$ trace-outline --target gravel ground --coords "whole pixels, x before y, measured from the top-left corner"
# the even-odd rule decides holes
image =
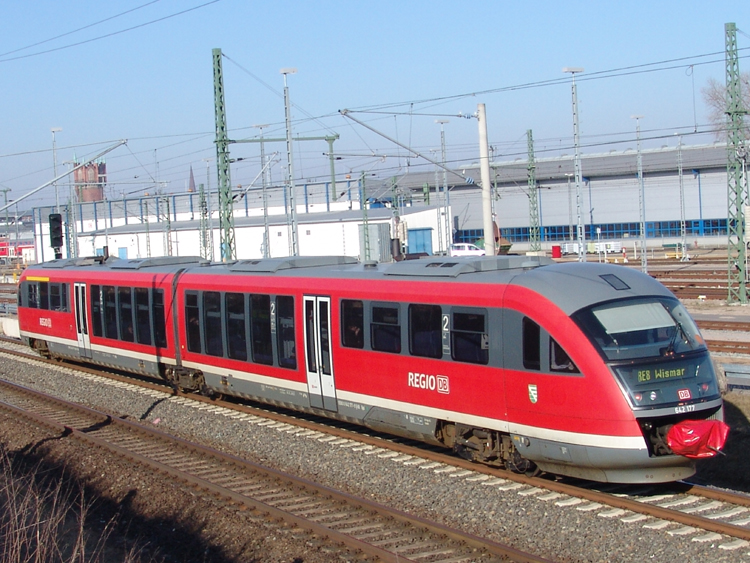
[[[4,378],[91,406],[105,408],[136,419],[142,419],[183,436],[316,481],[416,513],[560,562],[619,562],[646,561],[661,562],[750,561],[750,547],[728,552],[717,547],[729,541],[725,538],[716,543],[691,541],[691,536],[673,537],[664,531],[648,530],[639,523],[624,523],[618,518],[603,518],[598,510],[582,511],[575,506],[561,508],[554,503],[562,499],[542,500],[544,493],[530,495],[486,485],[467,476],[395,462],[370,451],[358,451],[320,441],[314,436],[303,436],[201,410],[178,401],[154,398],[125,385],[103,385],[79,377],[66,367],[42,368],[29,362],[2,356],[0,372]],[[221,510],[193,507],[185,495],[157,482],[152,475],[136,475],[130,468],[110,467],[100,475],[115,497],[133,489],[147,518],[162,509],[173,515],[202,515],[191,533],[199,537],[232,561],[328,562],[319,546],[310,545],[289,535],[271,542],[267,532],[256,524],[237,523],[235,515],[227,518]],[[97,467],[110,462],[105,457],[94,462]],[[224,560],[201,557],[189,560]]]

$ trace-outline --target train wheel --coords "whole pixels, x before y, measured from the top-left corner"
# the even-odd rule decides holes
[[[211,400],[215,400],[219,401],[224,400],[224,395],[215,391],[211,388],[204,384],[203,384],[199,390],[200,394],[211,399]]]
[[[31,346],[39,355],[46,359],[53,358],[48,348],[46,341],[40,340],[32,340]],[[58,361],[63,361],[57,357]]]
[[[531,476],[537,475],[539,471],[536,465],[531,461],[525,458],[516,450],[512,454],[510,458],[505,462],[508,469],[515,473],[524,474]]]

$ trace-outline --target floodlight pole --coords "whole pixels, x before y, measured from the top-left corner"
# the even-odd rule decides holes
[[[684,193],[683,170],[682,145],[681,138],[680,135],[678,138],[678,174],[679,180],[680,202],[681,221],[680,222],[681,246],[681,261],[689,261],[689,256],[687,252],[687,243],[685,201]]]
[[[449,191],[447,182],[446,161],[446,151],[444,125],[450,121],[448,120],[436,120],[436,123],[440,124],[441,130],[441,162],[443,166],[442,182],[445,201],[445,224],[446,250],[448,250],[453,243],[452,230],[450,211],[450,202]]]
[[[298,229],[296,213],[295,191],[293,161],[292,141],[291,118],[289,95],[287,83],[287,74],[296,74],[297,68],[283,68],[279,71],[284,77],[284,96],[285,112],[286,134],[286,141],[288,165],[288,185],[291,227],[290,246],[290,256],[297,256],[299,252],[298,243]]]
[[[637,147],[637,173],[639,185],[640,232],[641,264],[641,268],[644,273],[648,272],[647,261],[646,232],[645,211],[645,190],[643,176],[641,145],[640,134],[640,119],[644,117],[641,115],[634,115],[630,117],[636,119]]]
[[[262,191],[262,199],[264,219],[264,237],[263,252],[264,258],[270,258],[269,243],[270,243],[269,236],[268,211],[267,206],[267,192],[266,167],[264,144],[263,129],[269,125],[255,125],[254,127],[258,128],[260,132],[260,147],[261,165],[264,167],[261,169]]]
[[[586,262],[585,241],[585,235],[583,225],[583,220],[581,211],[582,203],[581,181],[582,183],[581,163],[579,145],[579,118],[577,92],[575,78],[575,73],[582,73],[585,69],[578,67],[563,67],[562,72],[572,74],[572,103],[574,134],[575,164],[576,206],[577,204],[577,229],[578,257],[579,262]]]

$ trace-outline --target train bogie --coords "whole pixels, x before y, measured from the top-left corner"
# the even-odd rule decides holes
[[[685,478],[694,472],[693,460],[674,454],[664,440],[667,430],[684,419],[721,419],[721,400],[708,353],[695,326],[673,296],[654,279],[623,267],[593,264],[554,264],[544,259],[509,256],[474,259],[433,259],[386,265],[361,264],[347,258],[291,258],[208,265],[192,258],[52,264],[30,268],[22,278],[19,317],[23,335],[53,355],[83,358],[93,362],[163,377],[181,388],[246,398],[303,410],[448,447],[468,459],[521,471],[541,470],[600,481],[657,482]],[[67,310],[50,312],[50,285],[64,283],[69,299]],[[46,310],[33,296],[47,292]]]

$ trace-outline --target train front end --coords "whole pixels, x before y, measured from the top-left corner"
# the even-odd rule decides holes
[[[706,344],[695,323],[681,302],[657,280],[637,270],[615,265],[590,263],[562,263],[539,268],[519,277],[523,284],[558,306],[569,322],[549,318],[547,325],[550,335],[567,351],[580,372],[579,376],[567,376],[556,390],[567,406],[548,426],[573,433],[534,447],[534,440],[527,448],[519,431],[520,454],[546,471],[601,481],[623,483],[658,483],[688,478],[696,472],[696,459],[714,456],[724,447],[728,430],[723,421],[723,400],[713,363]],[[543,381],[540,385],[555,385],[559,380]],[[570,456],[557,455],[558,449],[564,449]]]
[[[713,365],[706,344],[693,320],[680,302],[672,297],[642,297],[596,305],[577,312],[572,317],[598,349],[610,368],[628,401],[643,433],[651,457],[682,455],[689,458],[711,457],[723,447],[727,432],[723,420],[722,398]],[[694,424],[699,421],[709,421],[703,424]]]

